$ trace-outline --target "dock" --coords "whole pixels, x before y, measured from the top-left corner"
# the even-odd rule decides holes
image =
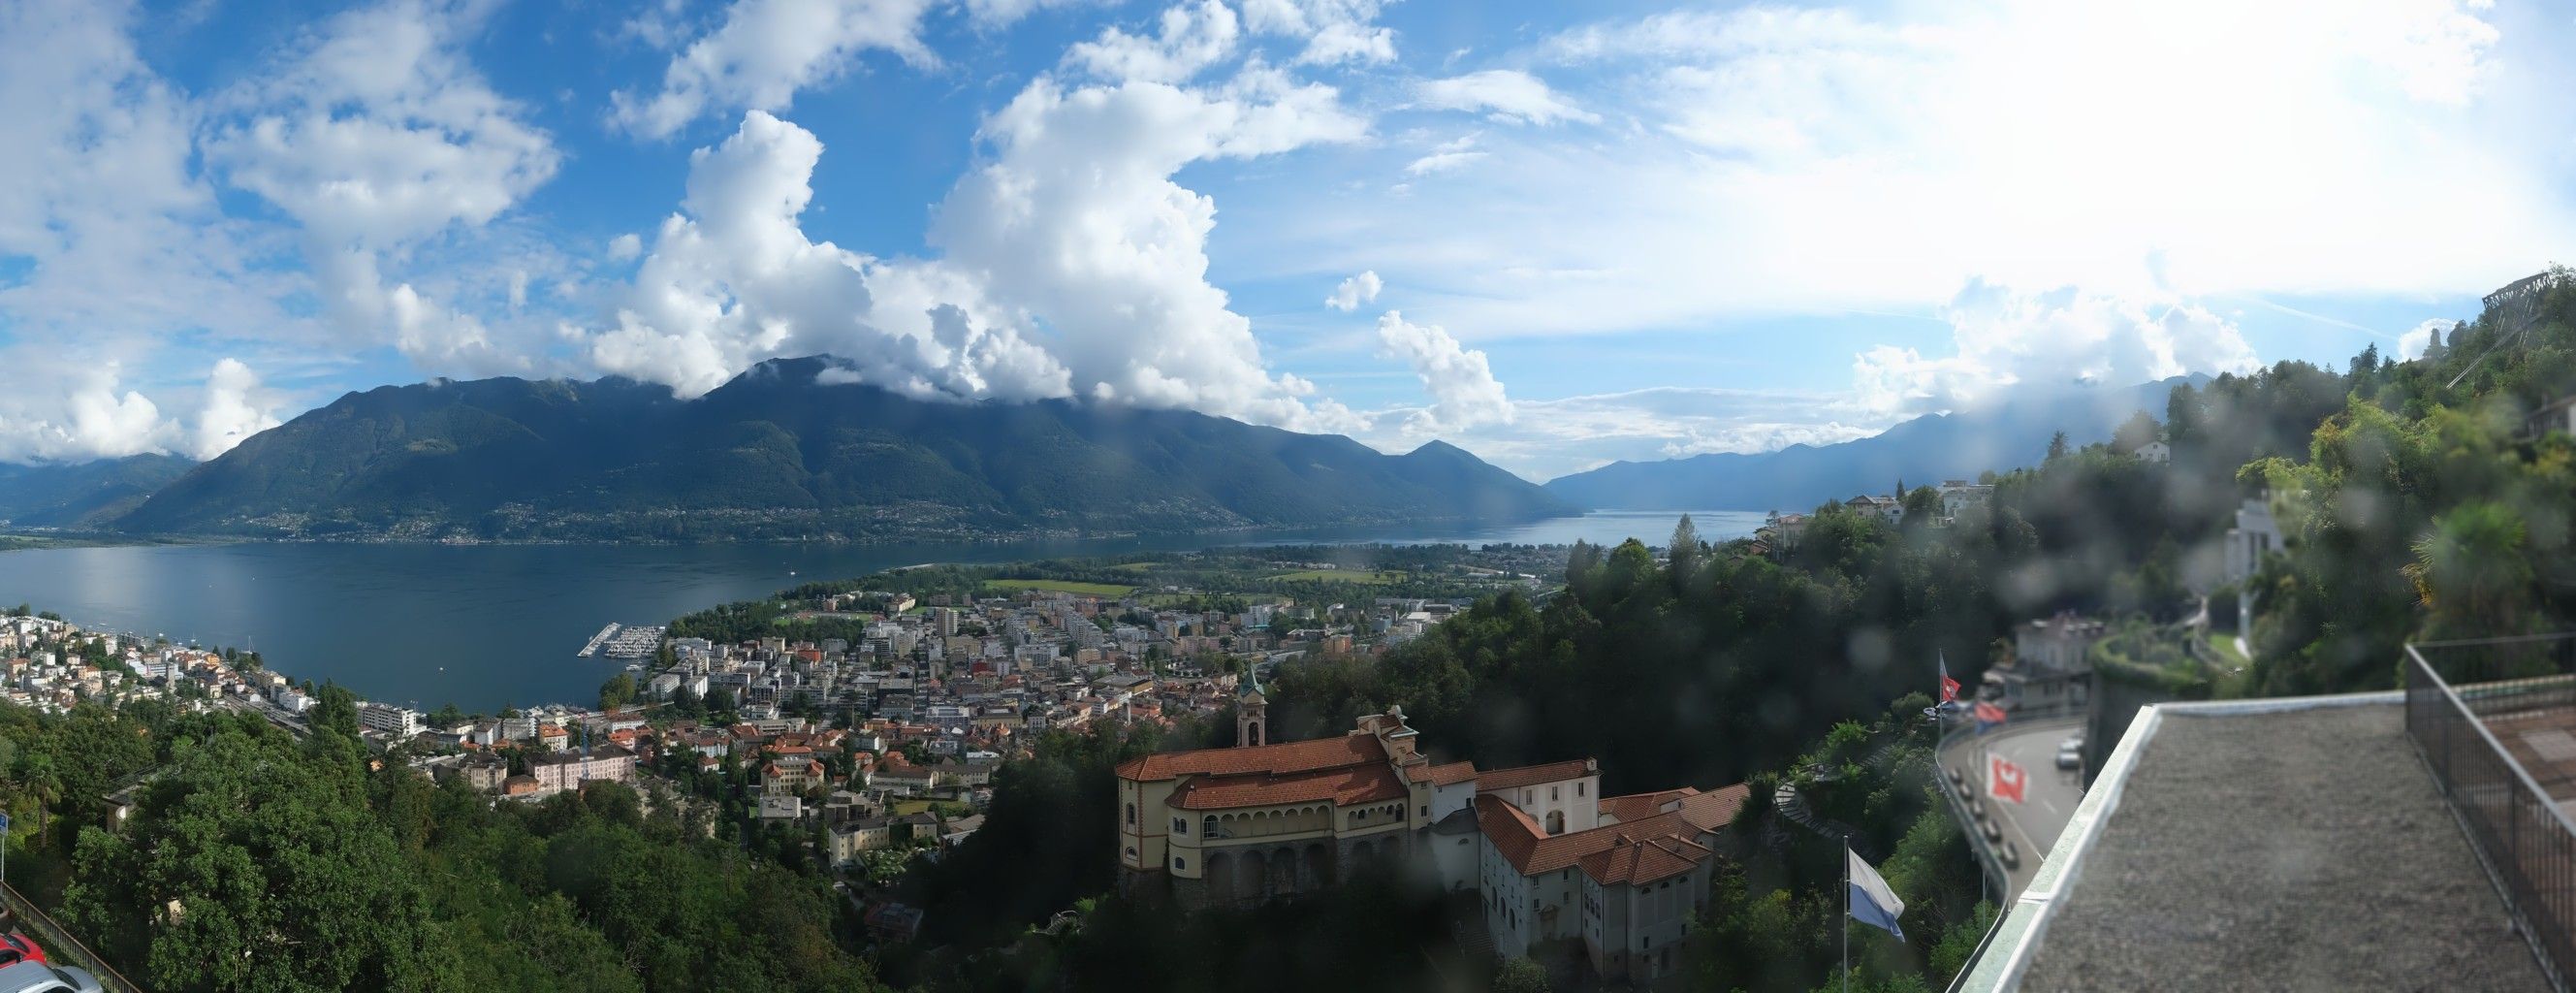
[[[586,658],[593,656],[620,631],[621,625],[616,623],[609,623],[590,639],[586,645],[577,653],[577,657]]]

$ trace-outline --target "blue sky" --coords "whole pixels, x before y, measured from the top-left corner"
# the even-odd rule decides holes
[[[154,450],[204,457],[345,391],[436,377],[634,375],[694,396],[764,357],[831,352],[851,379],[959,403],[1066,396],[1200,410],[1407,449],[1438,436],[1538,480],[1605,462],[1840,440],[2028,382],[2127,381],[2404,349],[2426,322],[2473,317],[2476,295],[2562,257],[2572,224],[2565,11],[2499,0],[1655,4],[1340,0],[888,0],[661,3],[392,2],[341,7],[211,0],[161,5],[0,0],[0,227],[0,460],[65,461]]]

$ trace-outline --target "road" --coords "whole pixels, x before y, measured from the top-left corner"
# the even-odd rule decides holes
[[[1984,810],[1998,821],[2004,837],[2020,855],[2019,864],[2006,870],[2011,892],[2003,895],[2006,901],[2019,893],[2035,875],[2046,853],[2052,848],[2083,796],[2081,770],[2059,770],[2055,763],[2057,746],[2081,727],[2081,718],[2069,718],[2008,727],[1985,735],[1965,737],[1941,752],[1942,767],[1957,769],[1965,776],[1968,792],[1983,799]],[[2019,804],[1994,799],[1986,793],[1987,755],[1999,755],[2028,771],[2025,801]]]

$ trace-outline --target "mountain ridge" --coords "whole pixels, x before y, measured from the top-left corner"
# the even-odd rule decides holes
[[[1762,453],[1711,453],[1659,461],[1620,461],[1547,481],[1547,491],[1592,509],[1664,509],[1698,507],[1752,510],[1806,510],[1823,502],[1862,493],[1885,493],[1900,480],[1917,486],[2038,464],[2053,433],[2063,430],[2075,445],[2108,439],[2119,423],[2142,410],[2160,419],[2168,393],[2178,384],[2205,385],[2211,377],[2194,374],[2125,387],[2070,386],[2022,390],[1976,408],[1918,416],[1867,437],[1820,447],[1802,443]]]
[[[877,387],[825,381],[836,360],[823,356],[766,361],[692,401],[631,379],[438,381],[353,392],[257,436],[182,476],[110,523],[126,533],[443,540],[861,540],[1084,533],[1181,532],[1459,520],[1518,520],[1578,512],[1538,487],[1442,442],[1392,456],[1340,435],[1309,435],[1186,411],[1133,409],[1061,399],[1021,403],[957,403],[911,399]]]

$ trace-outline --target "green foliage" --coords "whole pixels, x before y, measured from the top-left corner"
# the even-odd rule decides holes
[[[631,674],[621,671],[604,682],[599,691],[599,706],[604,711],[614,711],[627,707],[637,699],[637,683]]]
[[[1506,960],[1497,968],[1490,989],[1495,993],[1550,993],[1551,986],[1545,969],[1527,957],[1515,957]]]

